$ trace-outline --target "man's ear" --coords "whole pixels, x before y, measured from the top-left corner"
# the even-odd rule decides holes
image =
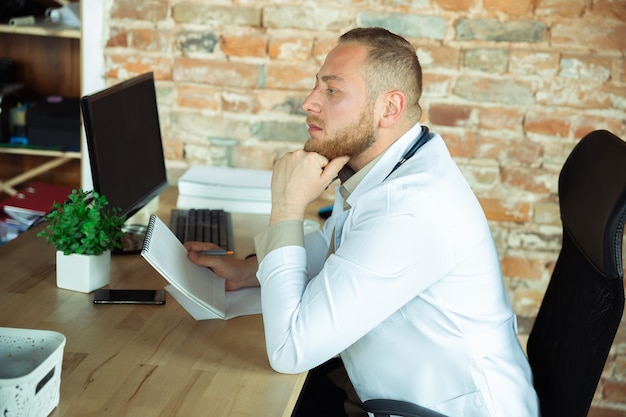
[[[393,90],[385,94],[383,98],[384,111],[380,119],[380,126],[384,128],[392,126],[402,115],[406,106],[406,99],[403,93],[398,90]]]

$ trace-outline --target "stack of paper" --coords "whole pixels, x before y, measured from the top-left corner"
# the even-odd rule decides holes
[[[271,207],[271,178],[272,172],[268,170],[242,169],[236,168],[200,166],[193,166],[182,175],[178,182],[178,199],[177,208],[212,209],[221,209],[231,212],[269,214]]]

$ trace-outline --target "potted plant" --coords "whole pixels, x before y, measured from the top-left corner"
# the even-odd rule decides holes
[[[44,218],[49,224],[36,235],[45,238],[47,244],[52,244],[56,247],[57,287],[87,293],[107,285],[110,281],[110,264],[111,250],[121,247],[122,229],[126,216],[119,216],[120,208],[109,209],[106,197],[95,192],[89,192],[74,189],[63,204],[55,202],[52,210]]]

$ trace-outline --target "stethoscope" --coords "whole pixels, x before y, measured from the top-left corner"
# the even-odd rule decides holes
[[[434,136],[430,134],[427,126],[423,126],[420,134],[414,143],[404,154],[401,158],[392,169],[389,173],[383,180],[383,182],[402,165],[415,155],[416,152]],[[321,218],[325,219],[331,216],[333,205],[328,205],[330,206],[323,207],[319,210],[318,214]],[[331,183],[335,181],[339,177],[335,177]]]
[[[427,126],[422,126],[421,132],[416,141],[405,153],[389,173],[383,180],[383,182],[393,173],[401,166],[406,162],[426,143],[431,139],[432,135],[429,134],[429,130]]]

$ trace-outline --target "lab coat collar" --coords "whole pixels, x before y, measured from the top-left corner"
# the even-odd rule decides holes
[[[351,206],[353,206],[354,201],[362,194],[375,186],[379,185],[385,178],[393,167],[402,157],[406,151],[420,135],[423,128],[419,123],[417,123],[400,137],[375,160],[373,162],[374,166],[370,168],[366,175],[355,184],[349,184],[348,189],[352,191],[346,201]],[[348,177],[345,182],[350,182]]]

